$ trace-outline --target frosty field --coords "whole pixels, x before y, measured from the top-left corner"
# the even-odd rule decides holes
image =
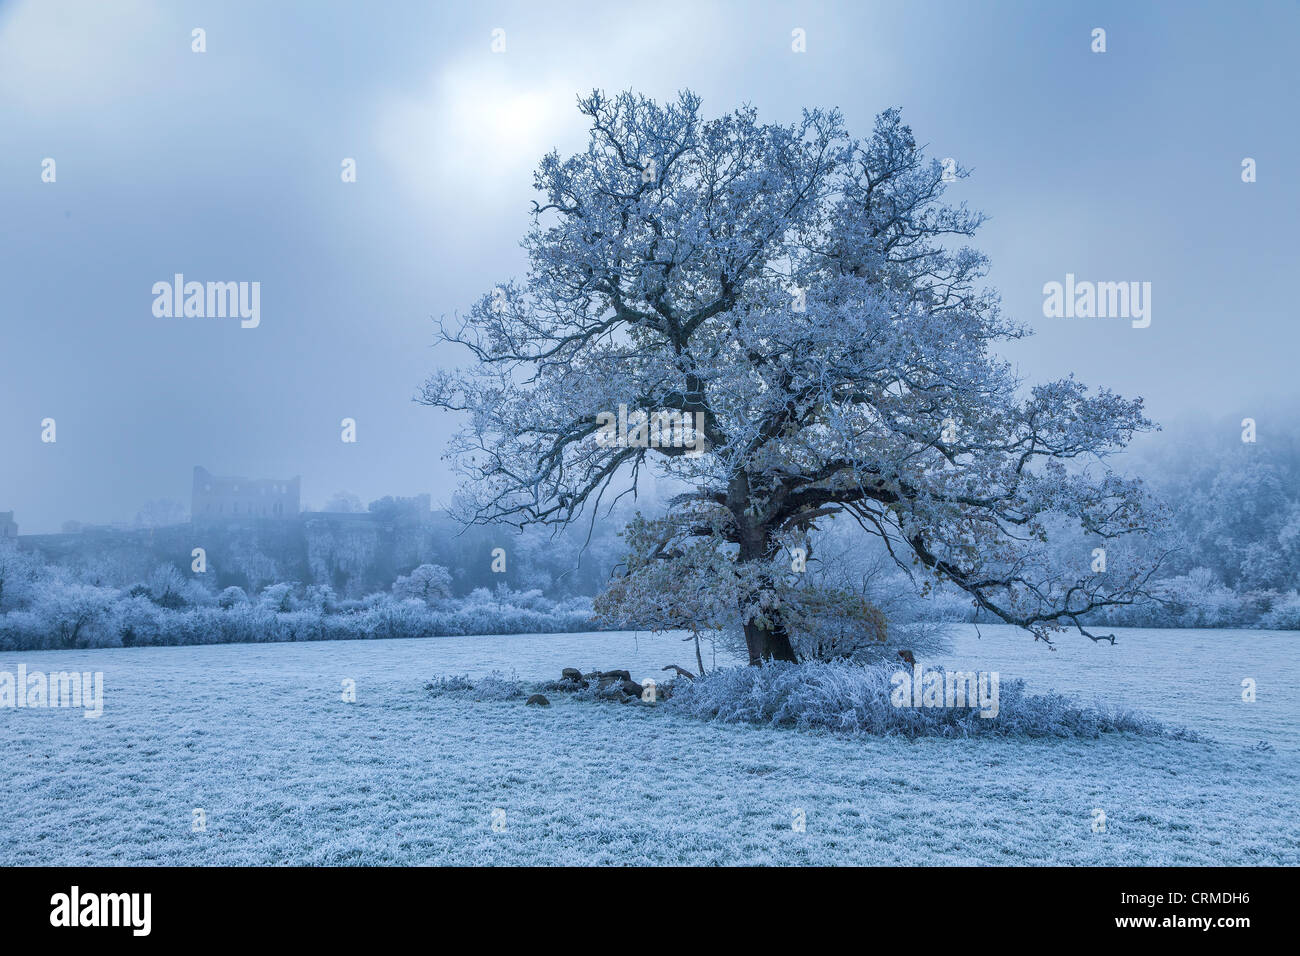
[[[582,703],[551,693],[552,708],[427,695],[423,685],[435,675],[514,670],[522,680],[552,679],[566,666],[631,669],[635,678],[658,677],[664,663],[693,667],[693,653],[674,636],[621,633],[0,653],[0,669],[103,671],[104,716],[86,720],[78,710],[0,709],[5,774],[0,782],[0,864],[1143,864],[1300,864],[1299,634],[1294,632],[1121,630],[1115,647],[1064,634],[1055,653],[1008,628],[958,626],[952,655],[933,662],[1027,678],[1032,691],[1056,690],[1140,709],[1214,738],[1196,743],[1112,735],[1093,741],[874,739],[700,722],[647,706]],[[1258,701],[1242,702],[1241,680],[1256,679]],[[356,704],[340,700],[345,678],[356,681]],[[1092,833],[1094,807],[1106,814],[1106,833]],[[207,831],[193,832],[194,808],[204,809]],[[791,827],[796,808],[806,815],[806,833]],[[505,810],[505,829],[493,831],[493,809]]]

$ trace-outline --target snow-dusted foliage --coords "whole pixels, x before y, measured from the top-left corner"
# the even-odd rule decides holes
[[[832,526],[818,536],[801,583],[803,593],[834,596],[838,603],[850,602],[850,608],[868,608],[867,614],[840,614],[832,602],[828,612],[803,615],[798,629],[792,633],[792,643],[800,660],[847,660],[860,663],[883,661],[897,663],[899,651],[909,651],[918,656],[932,656],[948,649],[946,621],[960,619],[960,615],[930,599],[930,591],[898,567],[883,548],[867,549],[842,528]],[[952,595],[968,612],[973,602],[960,591]]]
[[[1200,566],[1212,572],[1214,580],[1238,593],[1294,590],[1300,578],[1300,435],[1284,429],[1271,432],[1267,441],[1243,442],[1235,418],[1193,428],[1176,427],[1142,450],[1137,463],[1171,504],[1181,544],[1169,563],[1173,574],[1187,574]],[[1276,421],[1292,420],[1294,409],[1283,406],[1269,414]]]
[[[1228,587],[1207,567],[1195,567],[1190,572],[1151,582],[1151,590],[1155,603],[1140,606],[1106,609],[1096,613],[1092,620],[1106,625],[1136,627],[1222,628],[1249,627],[1272,629],[1300,629],[1300,615],[1296,612],[1300,599],[1295,591],[1279,592],[1268,590],[1235,590]]]
[[[9,539],[0,539],[0,613],[25,606],[32,598],[34,587],[40,576],[41,564],[34,556],[18,549],[15,543]]]
[[[594,92],[579,104],[592,125],[588,148],[572,157],[545,156],[534,178],[541,195],[527,236],[528,276],[485,293],[461,323],[443,323],[443,340],[465,346],[476,362],[468,371],[438,371],[422,386],[421,402],[468,415],[452,449],[465,478],[460,505],[468,521],[561,526],[631,491],[647,468],[688,489],[663,516],[639,519],[629,530],[626,575],[603,599],[601,613],[611,620],[649,623],[647,609],[674,615],[666,626],[741,626],[751,659],[795,659],[798,633],[849,614],[863,635],[877,629],[878,611],[855,590],[809,585],[791,555],[809,556],[818,523],[839,514],[886,543],[899,564],[958,587],[987,613],[1049,639],[1053,630],[1082,623],[1089,611],[1141,601],[1152,566],[1118,555],[1106,576],[1060,566],[1046,540],[1050,519],[1063,517],[1103,542],[1146,533],[1159,519],[1138,482],[1113,474],[1104,459],[1149,425],[1139,401],[1088,390],[1072,378],[1026,388],[990,346],[1027,333],[1001,315],[997,294],[982,286],[987,259],[959,242],[974,234],[983,217],[943,203],[944,169],[926,157],[896,110],[883,112],[867,139],[851,138],[836,111],[809,110],[792,126],[762,124],[751,107],[707,121],[690,91],[664,106],[637,95]],[[663,413],[687,421],[665,439]]]
[[[249,603],[249,598],[242,588],[236,586],[232,586],[224,589],[218,597],[218,605],[222,608],[227,610],[235,606]]]
[[[696,681],[676,680],[665,707],[697,717],[731,723],[745,723],[879,735],[960,737],[995,736],[1090,738],[1113,732],[1195,739],[1195,734],[1179,728],[1170,728],[1143,714],[1083,704],[1057,693],[1028,694],[1023,680],[1000,681],[997,716],[985,717],[974,707],[898,707],[893,703],[891,678],[900,668],[885,664],[869,666],[814,661],[801,663],[767,662],[760,667],[721,668]]]
[[[1278,600],[1263,619],[1263,626],[1268,628],[1290,630],[1300,630],[1300,595],[1293,591]]]
[[[259,603],[262,607],[277,613],[284,613],[294,610],[293,591],[293,586],[287,583],[277,583],[264,588],[259,597]]]
[[[477,700],[488,701],[512,700],[524,696],[526,692],[524,684],[512,676],[507,676],[498,671],[494,671],[480,678],[472,679],[466,675],[437,677],[425,685],[425,690],[432,696],[437,697],[452,694],[466,694]]]
[[[399,638],[478,634],[570,632],[591,630],[593,613],[590,600],[578,597],[553,602],[536,592],[479,589],[464,598],[443,598],[432,604],[417,598],[397,599],[383,592],[358,601],[338,601],[328,586],[269,585],[251,601],[241,589],[231,587],[215,597],[194,580],[157,571],[149,583],[123,589],[99,587],[68,579],[61,570],[37,566],[35,571],[23,566],[23,588],[13,585],[14,573],[9,572],[9,592],[16,606],[0,616],[0,650]]]
[[[451,576],[447,569],[441,566],[429,564],[422,564],[411,571],[410,575],[398,576],[392,587],[393,594],[400,599],[416,599],[432,605],[451,596]]]

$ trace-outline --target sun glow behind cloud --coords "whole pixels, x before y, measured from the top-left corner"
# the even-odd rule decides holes
[[[453,64],[433,79],[425,97],[392,99],[379,112],[377,138],[383,158],[419,199],[454,198],[447,193],[481,195],[499,193],[506,182],[525,189],[531,187],[531,172],[545,152],[581,137],[584,123],[574,108],[575,90],[571,84],[554,78],[531,78],[527,84],[513,82],[478,65]]]

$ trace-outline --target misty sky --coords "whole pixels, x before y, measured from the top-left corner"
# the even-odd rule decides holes
[[[432,317],[451,314],[520,270],[534,164],[547,149],[577,150],[586,140],[574,97],[595,87],[668,97],[684,86],[700,92],[708,116],[751,102],[766,121],[794,121],[803,105],[840,106],[853,133],[868,134],[875,112],[896,104],[934,157],[954,156],[975,173],[948,193],[992,216],[975,243],[990,255],[1006,311],[1039,333],[1006,351],[1031,381],[1067,375],[1145,397],[1156,420],[1262,418],[1297,410],[1296,262],[1300,6],[1292,2],[1205,5],[1121,2],[1070,10],[1057,3],[489,4],[270,2],[7,2],[0,9],[0,511],[14,508],[22,532],[56,531],[64,520],[129,520],[147,499],[188,500],[192,466],[253,477],[303,477],[303,500],[319,508],[334,491],[448,497],[450,472],[441,455],[454,419],[410,400],[434,364],[464,358],[432,349]],[[1152,325],[1141,330],[1120,319],[1044,319],[1042,285],[1069,274],[1088,280],[1152,282]],[[261,326],[242,330],[237,319],[155,318],[151,287],[177,273],[197,280],[261,282]],[[359,442],[340,442],[341,418],[356,418]],[[1107,53],[1090,52],[1092,28],[1107,29]],[[343,158],[356,158],[358,182],[340,182]],[[40,421],[57,420],[57,443],[42,444]],[[1242,158],[1257,160],[1258,182],[1241,182]],[[207,53],[191,52],[192,28],[206,29]],[[791,52],[793,28],[807,30],[807,53]],[[56,159],[57,182],[40,181],[44,158]],[[505,30],[506,52],[491,52],[493,28]]]

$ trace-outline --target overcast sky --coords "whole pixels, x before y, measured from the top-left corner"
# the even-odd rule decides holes
[[[14,509],[22,532],[56,531],[64,520],[127,520],[149,498],[188,500],[192,466],[250,477],[303,477],[303,500],[318,507],[335,491],[448,497],[450,476],[441,454],[454,420],[410,399],[434,364],[463,358],[433,350],[431,318],[455,312],[520,270],[534,164],[550,147],[572,152],[586,141],[574,97],[595,87],[667,97],[684,86],[700,92],[709,116],[752,102],[765,120],[792,122],[802,106],[840,106],[852,132],[868,133],[875,112],[896,104],[934,157],[954,156],[974,173],[950,193],[992,216],[975,243],[990,255],[1007,312],[1039,332],[1007,353],[1031,381],[1069,374],[1145,398],[1155,419],[1217,419],[1298,410],[1296,308],[1300,4],[1092,3],[1073,11],[1055,3],[492,4],[11,0],[0,8],[0,510]],[[178,272],[190,279],[261,282],[261,326],[243,330],[237,320],[155,318],[151,287]],[[1044,318],[1042,285],[1072,273],[1081,279],[1152,282],[1150,328],[1120,320]],[[339,441],[343,417],[357,420],[358,443]],[[1241,182],[1242,158],[1256,159],[1258,182]],[[41,443],[43,418],[57,420],[57,443]],[[1090,51],[1094,27],[1106,29],[1106,53]],[[191,52],[193,28],[206,30],[206,53]],[[356,160],[357,183],[341,182],[340,164]],[[793,29],[806,30],[806,53],[791,51]],[[41,182],[43,159],[56,160],[56,182]],[[496,28],[505,31],[505,52],[491,50]]]

